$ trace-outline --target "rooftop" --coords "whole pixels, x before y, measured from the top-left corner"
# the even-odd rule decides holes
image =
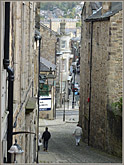
[[[85,21],[89,22],[90,21],[98,21],[105,20],[119,12],[121,9],[122,11],[122,2],[112,2],[111,8],[112,9],[102,15],[102,11],[101,13],[102,9],[102,5],[99,9],[97,9],[95,13],[92,14],[92,15],[85,19]]]
[[[56,65],[51,63],[51,62],[42,57],[40,57],[40,72],[49,72],[51,67],[54,72],[56,68]]]

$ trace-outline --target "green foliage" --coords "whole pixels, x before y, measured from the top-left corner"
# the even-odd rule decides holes
[[[119,99],[120,100],[112,104],[113,106],[114,107],[121,111],[122,111],[122,97]]]
[[[115,115],[122,115],[122,97],[119,99],[120,100],[114,103],[112,103],[112,108]]]
[[[78,4],[80,3],[78,2],[41,2],[40,8],[42,9],[40,10],[53,10],[54,7],[57,7],[62,10],[65,11],[68,9],[72,9],[73,8]]]
[[[54,7],[56,7],[62,10],[63,12],[64,10],[64,18],[75,18],[75,11],[74,7],[80,3],[78,2],[41,2],[40,7],[41,10],[51,10],[52,11]],[[70,9],[70,13],[68,14],[67,14],[69,9]]]

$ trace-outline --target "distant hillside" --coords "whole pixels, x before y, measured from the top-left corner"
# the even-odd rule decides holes
[[[62,10],[64,14],[63,13],[62,17],[67,18],[75,18],[76,16],[76,9],[75,9],[77,5],[80,5],[80,2],[41,2],[40,5],[41,3],[40,8],[41,10],[50,11],[52,12],[53,11],[56,9],[58,9]]]
[[[64,11],[67,11],[67,9],[71,9],[80,3],[78,2],[41,2],[41,7],[40,5],[41,10],[53,10],[54,8],[55,7],[56,7]]]

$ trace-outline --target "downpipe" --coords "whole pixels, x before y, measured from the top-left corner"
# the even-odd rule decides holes
[[[13,124],[13,86],[14,76],[14,72],[12,68],[10,67],[9,66],[9,38],[10,22],[10,2],[5,2],[5,29],[4,46],[4,57],[3,62],[4,68],[8,73],[8,112],[9,110],[8,119],[7,136],[7,151],[9,150],[12,145],[12,140]],[[11,154],[7,152],[7,162],[10,163],[11,163]]]

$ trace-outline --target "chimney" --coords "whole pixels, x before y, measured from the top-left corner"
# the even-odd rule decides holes
[[[111,10],[111,3],[113,2],[102,2],[102,15],[107,12]]]
[[[60,22],[60,33],[65,34],[65,23],[66,25],[65,20],[62,22]]]

